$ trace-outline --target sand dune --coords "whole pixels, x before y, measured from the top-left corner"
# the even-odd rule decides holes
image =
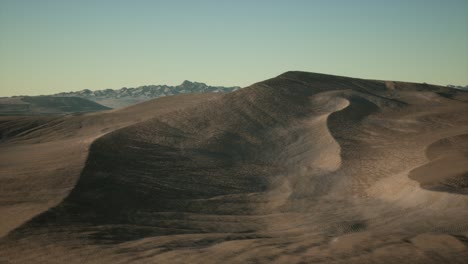
[[[0,132],[2,139],[0,146],[0,198],[0,238],[32,217],[56,205],[72,190],[82,170],[88,155],[89,146],[95,139],[112,131],[129,125],[215,98],[215,93],[205,95],[185,95],[158,99],[122,109],[95,113],[60,116],[34,117],[0,117]]]
[[[427,163],[411,171],[410,178],[420,182],[422,186],[431,190],[436,190],[458,192],[468,194],[468,164],[467,160],[468,154],[468,134],[462,134],[441,139],[430,145],[426,150],[426,156],[431,160]]]
[[[194,95],[159,99],[117,111],[47,119],[2,119],[1,171],[2,191],[1,201],[3,238],[0,242],[0,262],[11,263],[359,263],[465,263],[468,256],[468,226],[467,165],[468,103],[465,91],[423,84],[367,80],[301,72],[289,72],[227,95]]]
[[[109,110],[110,108],[99,104],[90,100],[78,97],[65,97],[43,96],[19,96],[21,97],[0,98],[0,116],[10,116],[14,115],[18,116],[37,115],[52,115],[74,113],[94,112],[98,111]]]

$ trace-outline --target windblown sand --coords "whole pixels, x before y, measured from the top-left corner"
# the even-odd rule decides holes
[[[366,80],[300,72],[290,72],[226,95],[188,95],[158,99],[117,111],[61,117],[1,118],[0,123],[3,140],[0,149],[0,263],[367,263],[466,263],[468,256],[468,101],[467,92],[432,85]]]

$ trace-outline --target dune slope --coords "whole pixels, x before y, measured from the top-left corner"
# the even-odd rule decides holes
[[[80,176],[64,200],[13,231],[0,242],[0,253],[6,263],[46,262],[97,263],[338,263],[463,263],[468,256],[468,198],[466,190],[466,153],[451,146],[466,146],[468,127],[468,103],[464,100],[466,92],[424,84],[377,81],[301,72],[289,72],[230,94],[219,96],[184,109],[128,123],[110,133],[96,134]],[[431,169],[432,175],[420,172],[428,166],[436,166],[441,173]],[[25,134],[23,140],[51,137]],[[457,164],[456,173],[443,168]]]
[[[0,237],[27,221],[36,215],[58,204],[73,188],[84,166],[88,155],[89,145],[97,138],[114,130],[164,114],[197,104],[218,97],[214,93],[205,95],[186,95],[162,98],[122,109],[102,112],[61,116],[0,117],[0,133],[1,137],[0,150]]]

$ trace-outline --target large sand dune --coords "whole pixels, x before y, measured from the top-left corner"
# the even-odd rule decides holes
[[[468,153],[468,92],[424,84],[366,80],[301,72],[289,72],[227,95],[192,95],[159,99],[121,110],[56,118],[5,118],[0,121],[4,142],[0,147],[2,239],[0,243],[0,262],[11,263],[354,263],[465,263],[468,258]]]

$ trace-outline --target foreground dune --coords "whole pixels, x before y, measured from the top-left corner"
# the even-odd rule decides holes
[[[214,94],[196,95],[195,94],[163,98],[118,110],[70,116],[47,117],[0,117],[0,134],[3,141],[0,146],[0,238],[10,231],[36,215],[56,205],[65,198],[74,186],[84,166],[88,153],[89,145],[97,138],[116,129],[123,127],[208,100],[215,98],[219,95]]]
[[[0,241],[0,262],[19,263],[281,263],[465,263],[468,256],[468,208],[467,184],[468,108],[467,92],[423,84],[366,80],[299,72],[290,72],[230,94],[206,97],[202,95],[161,99],[117,111],[46,120],[6,120],[2,125],[6,141],[2,146],[2,175],[12,175],[3,178],[1,207],[4,238]]]

